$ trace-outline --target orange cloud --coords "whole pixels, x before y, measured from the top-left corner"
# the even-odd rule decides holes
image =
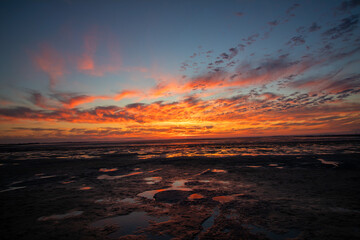
[[[72,108],[79,105],[86,103],[92,102],[99,99],[109,99],[109,97],[105,96],[94,96],[80,95],[82,96],[77,96],[70,99],[69,100],[66,104],[67,107]]]
[[[119,100],[120,100],[127,97],[132,97],[137,96],[142,93],[141,92],[136,90],[124,90],[114,96],[113,99],[118,101]]]

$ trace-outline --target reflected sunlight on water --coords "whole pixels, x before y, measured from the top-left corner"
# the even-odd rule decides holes
[[[0,152],[0,158],[5,159],[27,160],[34,159],[80,159],[89,160],[95,158],[110,156],[124,156],[133,157],[139,159],[164,158],[189,157],[219,157],[242,156],[275,155],[306,155],[339,154],[360,153],[359,143],[360,141],[360,136],[313,136],[315,137],[273,137],[251,138],[226,139],[186,140],[150,141],[127,143],[118,143],[114,142],[104,143],[63,143],[19,145],[4,145],[7,151]]]

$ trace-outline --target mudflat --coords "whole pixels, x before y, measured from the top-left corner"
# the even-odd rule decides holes
[[[147,159],[140,158],[135,154],[124,154],[110,153],[93,157],[78,157],[74,155],[66,157],[51,156],[41,159],[39,151],[30,155],[28,150],[19,155],[9,154],[11,150],[7,149],[0,166],[1,185],[0,192],[1,217],[0,222],[1,239],[360,239],[360,156],[358,152],[318,154],[271,154],[221,156],[197,156],[165,157],[157,156]]]

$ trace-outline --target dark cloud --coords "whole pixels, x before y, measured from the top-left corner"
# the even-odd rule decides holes
[[[272,26],[276,26],[280,23],[276,20],[268,22],[269,25]]]
[[[33,110],[27,107],[16,107],[12,108],[0,108],[0,114],[1,116],[5,116],[17,118],[27,117],[27,116],[36,118],[36,115],[42,115],[40,114],[44,111],[34,110]]]
[[[236,48],[230,48],[229,51],[229,53],[223,53],[220,55],[220,59],[221,58],[224,60],[230,60],[235,57],[238,53],[239,50]]]
[[[305,27],[301,26],[300,28],[299,26],[296,30],[296,32],[300,34],[304,34],[305,32]]]
[[[254,34],[250,36],[247,38],[243,38],[242,40],[246,42],[247,45],[250,45],[256,41],[256,40],[259,36],[259,34],[257,33],[255,34]]]
[[[353,8],[360,6],[360,0],[351,0],[347,1],[343,1],[337,9],[340,11],[344,11],[345,12],[351,10]]]
[[[305,43],[305,41],[304,37],[300,35],[301,36],[296,36],[290,39],[287,43],[287,45],[294,46],[299,46]]]
[[[318,25],[317,24],[316,22],[313,22],[311,26],[310,26],[308,30],[309,32],[313,32],[318,30],[322,28]]]
[[[37,132],[46,131],[64,131],[63,129],[53,128],[31,128],[19,127],[15,127],[11,129],[18,130],[28,130]]]
[[[240,17],[244,15],[244,13],[242,12],[236,12],[235,15]]]
[[[300,6],[300,4],[296,3],[294,4],[286,10],[286,12],[287,14],[291,14],[296,8]]]
[[[238,48],[240,51],[244,51],[246,46],[247,45],[242,44],[238,44]]]
[[[236,48],[231,48],[229,49],[230,55],[230,59],[234,58],[238,53],[238,49]]]
[[[126,105],[126,108],[139,108],[145,106],[145,104],[143,103],[134,103]]]
[[[45,97],[39,92],[30,90],[29,92],[30,96],[28,100],[35,105],[41,108],[45,109],[50,108],[48,104],[48,99]]]
[[[358,13],[357,15],[352,15],[346,18],[344,18],[342,19],[340,24],[337,26],[329,29],[322,34],[324,36],[330,37],[332,39],[336,39],[342,36],[347,33],[352,32],[357,26],[359,18],[359,17]]]
[[[360,89],[360,74],[358,74],[353,76],[352,76],[341,79],[337,79],[327,84],[322,90],[332,91],[333,92],[340,93],[344,93],[344,91],[350,92],[357,89]]]

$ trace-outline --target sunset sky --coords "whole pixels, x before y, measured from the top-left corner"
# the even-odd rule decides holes
[[[359,24],[360,0],[334,1],[329,0],[295,1],[256,1],[249,0],[225,1],[119,0],[97,1],[77,0],[50,1],[40,0],[28,1],[1,1],[0,14],[1,33],[0,38],[0,143],[63,141],[150,139],[265,136],[274,135],[333,134],[360,133],[360,31]]]

